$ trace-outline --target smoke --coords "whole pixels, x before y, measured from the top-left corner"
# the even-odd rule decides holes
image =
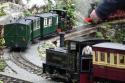
[[[84,24],[83,21],[84,18],[88,16],[88,10],[90,9],[90,5],[91,1],[89,0],[76,0],[78,1],[75,0],[76,13],[78,22]]]
[[[87,17],[88,17],[89,13],[88,15],[88,12],[91,7],[90,4],[97,1],[97,0],[74,0],[76,9],[76,13],[78,24],[76,25],[81,25],[79,24],[85,25],[87,23],[84,23],[83,19]],[[99,1],[101,0],[98,0]]]

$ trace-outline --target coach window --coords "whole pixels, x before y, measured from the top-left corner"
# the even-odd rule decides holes
[[[30,30],[30,34],[33,32],[31,31],[33,30],[29,29]],[[33,26],[29,25],[30,28]]]
[[[47,27],[48,23],[47,25],[47,18],[44,18],[44,27]]]
[[[125,64],[125,55],[121,54],[119,54],[119,60],[120,64]]]
[[[76,43],[75,42],[71,42],[70,45],[71,50],[76,50]]]
[[[103,62],[105,61],[105,54],[106,53],[102,52],[100,54],[100,61]]]
[[[118,54],[114,53],[114,64],[117,64],[117,55]]]
[[[58,17],[57,15],[56,23],[58,26]]]
[[[35,20],[34,23],[34,30],[38,29],[37,28],[37,20]]]
[[[107,63],[110,63],[110,53],[107,53]]]
[[[34,26],[33,30],[35,30],[36,26],[36,21],[34,19],[33,24],[33,28]]]
[[[98,61],[98,51],[95,51],[95,61]]]
[[[37,29],[40,29],[40,19],[38,19],[37,22]]]
[[[52,24],[52,18],[53,17],[49,18],[48,23],[50,27]]]

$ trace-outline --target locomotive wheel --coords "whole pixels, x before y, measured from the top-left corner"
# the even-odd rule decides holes
[[[66,73],[66,78],[67,76],[66,83],[72,83],[72,81],[70,73]]]

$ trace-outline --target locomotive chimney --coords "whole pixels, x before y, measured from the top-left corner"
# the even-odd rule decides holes
[[[92,9],[95,9],[95,3],[92,3],[90,4]]]
[[[65,32],[61,32],[59,33],[60,35],[60,47],[64,47],[64,40]]]

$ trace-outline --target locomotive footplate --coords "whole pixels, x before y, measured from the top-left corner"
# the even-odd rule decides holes
[[[43,67],[43,73],[47,74],[47,76],[48,74],[50,78],[54,80],[60,79],[62,81],[66,82],[70,83],[68,82],[73,83],[71,82],[76,83],[77,83],[78,79],[77,81],[79,75],[80,74],[75,72],[74,74],[74,71],[72,71],[66,68],[62,68],[55,66],[54,66],[51,64],[45,64],[44,62]]]

